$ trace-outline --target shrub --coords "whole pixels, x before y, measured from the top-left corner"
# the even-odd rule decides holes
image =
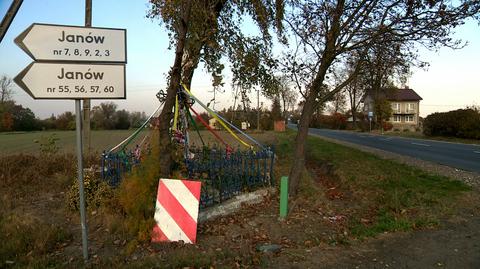
[[[340,113],[335,113],[331,115],[317,115],[319,114],[314,115],[310,124],[310,127],[315,128],[339,129],[346,129],[347,125],[347,117],[344,115]]]
[[[11,188],[17,190],[22,189],[29,185],[34,184],[39,188],[44,187],[52,188],[53,187],[66,187],[64,186],[47,186],[45,183],[47,179],[57,174],[72,177],[74,176],[76,171],[75,164],[76,160],[74,155],[70,154],[60,155],[62,154],[54,154],[46,158],[40,155],[29,155],[20,154],[0,157],[0,187]]]
[[[53,252],[55,249],[57,244],[70,240],[72,237],[71,233],[59,226],[46,223],[40,219],[28,214],[22,214],[13,213],[6,215],[0,215],[0,239],[2,243],[0,245],[0,257],[2,257],[2,262],[8,259],[14,260],[18,259],[23,260],[30,254],[39,255],[44,255]]]
[[[335,113],[331,115],[331,122],[333,129],[346,129],[347,123],[347,117],[344,115],[340,113]]]
[[[84,174],[84,186],[85,204],[88,209],[94,209],[99,207],[103,205],[109,205],[114,197],[113,189],[104,182],[100,180],[93,172],[88,172]],[[78,182],[76,179],[71,186],[66,196],[67,202],[67,207],[71,210],[78,210],[80,205],[79,200],[79,189]]]
[[[467,109],[460,109],[452,111],[432,114],[426,117],[424,123],[424,134],[428,136],[444,136],[473,139],[480,139],[480,111],[476,108],[469,108]]]
[[[53,134],[49,136],[45,137],[43,134],[40,139],[41,140],[35,140],[34,142],[39,144],[39,149],[41,153],[41,154],[48,155],[57,154],[60,148],[57,146],[57,142],[59,139],[54,132]]]
[[[383,129],[384,131],[388,131],[392,130],[393,126],[392,123],[388,122],[383,122],[382,125],[383,125]]]
[[[152,148],[152,152],[142,161],[142,165],[133,170],[132,173],[126,176],[119,187],[118,192],[118,203],[125,217],[125,224],[126,228],[131,235],[136,237],[140,241],[149,241],[154,222],[153,218],[155,210],[155,206],[156,194],[160,172],[159,167],[159,157],[158,134],[154,131],[151,138]]]

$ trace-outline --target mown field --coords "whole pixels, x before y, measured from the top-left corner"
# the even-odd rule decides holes
[[[58,139],[55,143],[59,150],[59,153],[74,153],[76,146],[76,135],[75,131],[36,131],[34,132],[18,132],[0,133],[0,155],[21,154],[35,154],[40,152],[40,144],[48,143],[48,139],[53,137]],[[93,153],[108,150],[126,138],[134,132],[134,130],[99,130],[97,131],[92,131],[91,138],[91,148]],[[136,142],[144,137],[150,131],[142,131],[132,143],[134,148]]]

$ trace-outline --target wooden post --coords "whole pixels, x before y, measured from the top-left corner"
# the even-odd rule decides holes
[[[91,103],[90,99],[84,99],[83,102],[83,118],[82,116],[83,125],[82,123],[83,129],[83,136],[85,140],[84,146],[85,148],[86,153],[88,154],[90,153],[91,145],[91,130],[90,119]],[[85,3],[85,27],[91,27],[92,25],[92,0],[86,0]]]

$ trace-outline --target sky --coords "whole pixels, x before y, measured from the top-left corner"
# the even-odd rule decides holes
[[[166,76],[173,62],[174,52],[168,49],[168,33],[159,25],[159,21],[146,18],[149,1],[105,0],[93,0],[92,26],[101,27],[122,28],[127,29],[127,99],[113,101],[118,104],[118,108],[133,111],[143,111],[149,114],[155,110],[159,103],[155,96],[158,91],[166,88]],[[480,26],[475,22],[471,21],[459,28],[454,36],[468,42],[468,46],[460,50],[444,48],[434,52],[421,50],[421,60],[431,63],[428,70],[414,70],[408,82],[408,86],[416,91],[423,99],[420,105],[420,115],[424,117],[433,112],[447,111],[472,105],[480,105]],[[0,46],[0,74],[5,74],[13,78],[33,60],[13,43],[13,39],[33,23],[42,23],[83,26],[84,22],[84,1],[40,0],[25,0]],[[34,100],[16,85],[14,97],[16,102],[31,109],[39,119],[74,110],[74,100]],[[193,92],[206,104],[213,96],[210,77],[201,66],[196,70],[192,85]],[[233,97],[228,74],[225,75],[224,93],[217,93],[217,103],[214,109],[219,109],[233,105]],[[12,0],[0,0],[0,16],[3,17]],[[93,105],[112,100],[93,100]],[[261,98],[260,102],[269,103],[265,99]],[[251,99],[256,100],[254,93]]]

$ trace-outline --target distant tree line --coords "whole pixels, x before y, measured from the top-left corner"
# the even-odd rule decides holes
[[[6,101],[0,102],[0,131],[28,131],[37,130],[41,129],[39,124],[39,120],[35,118],[34,114],[29,108],[25,108],[21,105],[17,105],[13,100]]]
[[[36,118],[34,113],[29,109],[17,104],[13,101],[7,101],[0,104],[0,132],[11,131],[23,131],[46,130],[75,130],[76,126],[75,121],[75,114],[69,111],[67,111],[57,116],[52,114],[49,118],[43,119]],[[116,104],[112,103],[102,103],[99,107],[94,107],[92,111],[91,118],[92,129],[99,130],[106,130],[123,129],[138,128],[144,123],[147,118],[145,112],[131,112],[124,110],[116,110]]]
[[[280,100],[278,98],[274,98],[270,110],[260,108],[260,128],[257,128],[258,109],[254,108],[250,108],[249,106],[242,107],[239,105],[235,110],[232,106],[219,112],[221,116],[239,128],[241,127],[242,122],[249,122],[249,129],[273,130],[274,121],[284,120],[282,113],[282,108],[280,104]]]
[[[76,126],[75,121],[75,116],[72,112],[68,111],[56,116],[52,114],[48,119],[38,119],[30,109],[16,103],[12,98],[12,89],[13,83],[11,79],[6,76],[0,76],[0,132],[17,131],[52,130],[74,130]],[[91,119],[92,129],[101,130],[123,129],[136,128],[140,127],[145,121],[148,118],[144,112],[131,112],[124,110],[117,110],[117,105],[112,102],[106,102],[92,108]]]
[[[17,104],[12,100],[13,90],[13,80],[5,75],[0,76],[0,131],[12,131],[17,130],[28,131],[35,130],[39,128],[38,121],[35,117],[34,113],[29,109]]]
[[[91,125],[93,130],[108,130],[121,129],[138,128],[144,123],[147,118],[146,114],[143,112],[131,112],[124,110],[117,110],[117,105],[112,102],[105,102],[107,103],[102,103],[98,106],[93,107],[91,114]],[[45,120],[38,120],[40,124],[41,129],[74,130],[75,128],[75,114],[69,111],[67,111],[57,116],[53,115]]]

